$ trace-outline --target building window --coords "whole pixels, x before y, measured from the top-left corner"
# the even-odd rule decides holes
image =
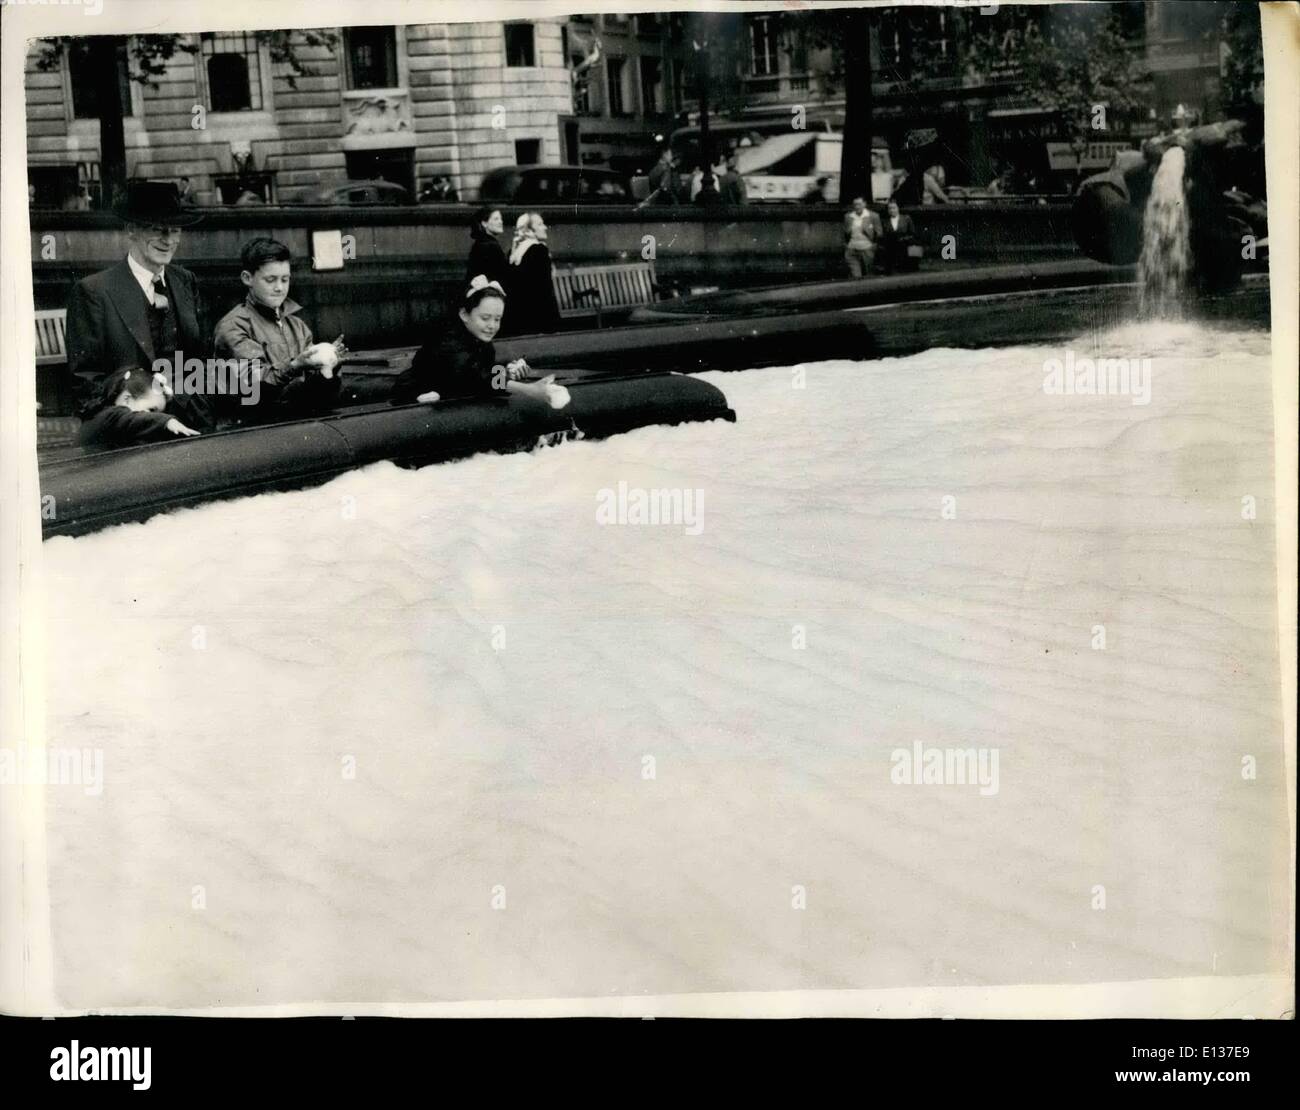
[[[81,162],[77,164],[79,193],[87,199],[89,207],[97,209],[103,207],[103,196],[101,175],[99,162]]]
[[[534,165],[540,163],[541,140],[536,138],[515,140],[515,161],[517,165]]]
[[[359,90],[396,87],[399,83],[395,28],[390,27],[347,27],[344,32],[348,89]]]
[[[584,115],[597,114],[592,106],[591,85],[589,77],[577,81],[574,86],[573,96],[574,110],[576,114]]]
[[[96,100],[96,83],[90,69],[90,57],[85,40],[74,40],[68,47],[66,57],[67,61],[74,119],[98,119],[99,109]],[[121,42],[116,48],[120,102],[123,118],[132,116],[132,102],[126,44]]]
[[[627,75],[626,58],[608,58],[606,64],[607,91],[609,111],[612,116],[625,116],[631,114],[628,105],[629,97],[624,86]]]
[[[643,14],[633,16],[638,34],[645,35],[657,35],[665,17],[659,13]]]
[[[214,112],[259,111],[264,107],[257,39],[251,34],[236,32],[203,33],[201,42],[205,73],[207,78],[208,108]]]
[[[662,113],[665,109],[663,94],[664,87],[662,63],[660,58],[642,56],[640,60],[642,113],[647,115]]]
[[[769,16],[755,17],[750,24],[751,46],[751,76],[772,76],[778,74],[777,34]]]
[[[534,36],[534,26],[530,23],[506,23],[504,29],[505,36],[506,64],[510,67],[535,67]]]

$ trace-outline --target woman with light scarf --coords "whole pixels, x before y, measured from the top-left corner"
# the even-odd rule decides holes
[[[503,332],[514,335],[554,332],[560,325],[560,313],[553,286],[551,255],[546,243],[548,232],[540,213],[530,212],[520,216],[517,221],[509,261],[506,289],[508,296]]]

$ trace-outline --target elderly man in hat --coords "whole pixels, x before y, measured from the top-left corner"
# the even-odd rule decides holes
[[[196,222],[201,216],[183,206],[175,183],[140,181],[129,183],[125,203],[117,210],[125,226],[128,248],[126,259],[75,284],[67,310],[67,344],[70,368],[83,403],[82,417],[87,419],[102,402],[102,384],[109,375],[126,368],[152,369],[158,359],[171,364],[209,357],[209,343],[201,295],[194,274],[171,263],[180,242],[182,228]],[[205,396],[181,395],[179,390],[167,403],[185,425],[200,430],[212,427],[211,406]]]

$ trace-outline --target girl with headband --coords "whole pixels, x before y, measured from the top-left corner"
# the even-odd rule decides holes
[[[554,384],[554,374],[537,381],[524,380],[530,371],[524,359],[516,359],[504,367],[497,362],[493,342],[505,311],[506,295],[500,284],[480,274],[473,278],[453,319],[415,353],[410,368],[397,377],[392,396],[393,404],[428,403],[459,398],[500,396],[509,393],[537,400],[559,410],[569,403],[568,390]]]

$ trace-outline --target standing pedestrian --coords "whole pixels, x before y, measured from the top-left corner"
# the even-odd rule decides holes
[[[747,203],[747,190],[745,182],[739,171],[738,164],[738,155],[734,152],[726,158],[725,170],[721,179],[721,186],[720,190],[722,203],[730,205],[742,205]]]
[[[655,204],[672,205],[678,203],[678,177],[675,157],[670,146],[665,145],[661,151],[659,160],[651,170],[648,176],[650,191],[646,204]]]
[[[882,252],[885,272],[891,273],[901,270],[915,270],[919,264],[910,249],[916,245],[916,231],[912,218],[901,213],[898,203],[892,199],[888,202],[886,218],[883,225]]]
[[[879,217],[866,206],[865,197],[854,197],[852,210],[847,213],[844,220],[845,256],[850,276],[854,278],[861,278],[870,274],[878,244],[883,236],[883,232]]]
[[[496,281],[504,287],[508,276],[508,267],[506,255],[497,238],[504,230],[503,218],[499,209],[486,206],[477,210],[470,228],[471,246],[468,256],[465,281],[467,285],[474,276],[482,273],[490,281]]]
[[[523,213],[518,219],[511,251],[505,288],[508,295],[504,322],[507,333],[512,335],[546,333],[559,330],[560,314],[554,290],[551,255],[547,244],[548,230],[540,213]]]

